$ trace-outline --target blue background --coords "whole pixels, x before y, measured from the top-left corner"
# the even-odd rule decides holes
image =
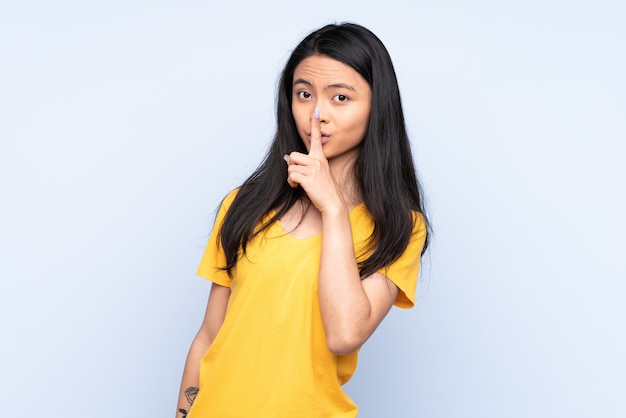
[[[416,159],[427,193],[435,234],[413,311],[394,309],[363,349],[358,371],[346,389],[361,407],[360,417],[484,418],[489,417],[626,417],[625,255],[626,125],[626,5],[617,1],[336,1],[297,2],[103,1],[6,1],[0,4],[0,408],[2,416],[93,417],[173,417],[186,351],[201,321],[210,284],[194,276],[219,201],[257,166],[273,134],[275,83],[289,52],[304,35],[327,22],[351,20],[369,27],[383,40],[394,58]]]

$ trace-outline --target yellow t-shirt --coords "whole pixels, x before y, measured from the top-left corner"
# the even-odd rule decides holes
[[[231,293],[224,322],[213,343],[201,361],[199,391],[189,414],[188,418],[352,418],[357,416],[357,407],[340,387],[353,376],[357,362],[357,352],[344,356],[337,356],[328,349],[319,306],[317,284],[321,245],[321,234],[305,239],[297,239],[287,233],[278,222],[248,244],[246,256],[239,261],[234,269],[232,279],[221,269],[225,264],[224,254],[217,242],[217,233],[227,210],[236,195],[236,190],[224,199],[197,274],[220,285],[230,287]],[[400,290],[395,306],[409,308],[413,306],[421,253],[425,235],[425,227],[419,216],[409,245],[401,257],[391,265],[380,271],[396,284]],[[350,212],[356,255],[362,254],[373,226],[368,210],[362,203]]]

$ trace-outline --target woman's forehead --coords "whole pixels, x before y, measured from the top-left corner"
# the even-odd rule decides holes
[[[315,55],[303,59],[296,67],[294,72],[293,81],[294,85],[299,83],[315,85],[315,87],[349,87],[353,89],[369,85],[357,71],[345,63],[324,55]]]

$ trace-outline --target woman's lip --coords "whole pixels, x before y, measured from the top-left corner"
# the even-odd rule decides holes
[[[321,136],[321,140],[322,144],[325,144],[329,139],[331,135],[330,134],[326,134],[322,133]],[[308,132],[307,134],[307,138],[309,141],[310,143],[311,139],[311,136]]]

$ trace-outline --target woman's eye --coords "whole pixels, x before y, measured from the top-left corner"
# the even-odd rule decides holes
[[[348,97],[344,95],[340,94],[339,94],[335,96],[335,100],[339,102],[344,102],[348,100]]]
[[[311,94],[309,92],[305,91],[302,91],[297,93],[297,97],[301,99],[307,99],[311,98]]]

